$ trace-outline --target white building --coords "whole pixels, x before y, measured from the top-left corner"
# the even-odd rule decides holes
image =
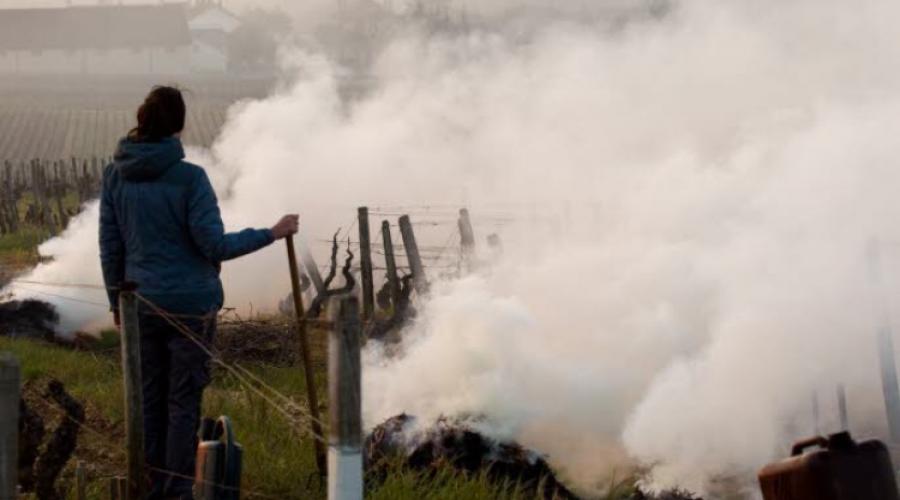
[[[0,74],[35,75],[62,74],[106,75],[177,75],[187,73],[191,67],[191,35],[188,28],[186,6],[181,4],[157,4],[153,5],[112,5],[0,10]]]
[[[191,54],[192,62],[192,68],[195,72],[216,73],[223,73],[227,71],[229,62],[228,36],[240,26],[240,22],[237,17],[222,6],[221,1],[205,0],[200,0],[192,10],[188,24],[192,40]]]

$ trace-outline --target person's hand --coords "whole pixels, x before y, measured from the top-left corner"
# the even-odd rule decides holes
[[[114,309],[113,314],[113,318],[115,327],[118,329],[121,327],[121,323],[119,311]]]
[[[273,235],[276,240],[284,238],[297,233],[299,225],[299,215],[295,214],[289,214],[282,217],[277,224],[274,225],[271,229]]]

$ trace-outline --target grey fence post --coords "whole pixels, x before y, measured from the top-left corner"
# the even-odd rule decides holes
[[[353,296],[332,297],[328,311],[334,324],[329,339],[329,401],[328,500],[362,500],[363,496],[361,390],[361,328],[358,299]]]
[[[400,229],[403,242],[408,261],[413,277],[413,281],[416,292],[420,294],[427,292],[427,280],[424,268],[415,237],[411,221],[408,215],[403,215],[399,220]]]
[[[0,353],[0,455],[0,500],[13,500],[17,498],[18,460],[18,430],[20,395],[20,367],[16,358],[9,352]]]
[[[140,335],[138,317],[138,304],[134,284],[122,285],[119,296],[122,340],[121,347],[124,384],[126,440],[127,448],[127,490],[129,500],[135,500],[144,498],[144,448]]]
[[[358,220],[360,244],[360,260],[363,302],[363,314],[362,316],[365,321],[371,320],[374,316],[374,293],[373,270],[371,254],[371,243],[368,211],[368,207],[360,207],[358,210]]]
[[[385,257],[386,271],[391,293],[391,299],[395,315],[400,306],[401,292],[401,287],[397,271],[393,245],[392,240],[390,225],[388,221],[382,221],[382,234]]]

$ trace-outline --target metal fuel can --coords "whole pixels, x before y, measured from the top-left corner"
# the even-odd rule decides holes
[[[229,417],[222,416],[216,422],[205,418],[200,429],[200,441],[197,452],[195,484],[195,496],[197,500],[240,500],[240,481],[243,449],[236,441]]]
[[[841,432],[827,437],[819,436],[800,441],[793,445],[790,458],[766,466],[757,474],[764,500],[899,500],[895,474],[888,448],[879,440],[854,441],[848,432]]]

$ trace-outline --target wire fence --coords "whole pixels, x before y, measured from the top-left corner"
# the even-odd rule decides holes
[[[191,319],[209,319],[210,315],[185,315],[168,311],[140,292],[134,291],[134,296],[141,306],[141,314],[151,314],[162,318],[168,326],[190,341],[208,357],[210,363],[221,368],[225,374],[242,388],[257,397],[269,408],[273,409],[298,436],[309,438],[316,442],[327,444],[325,436],[315,430],[327,428],[324,421],[315,417],[308,406],[280,390],[239,361],[227,361],[211,342],[199,336],[185,321]],[[91,290],[97,292],[117,291],[119,287],[108,287],[101,284],[58,281],[41,281],[26,277],[13,279],[7,284],[7,288],[24,295],[33,294],[109,310],[111,304],[78,295],[77,290]],[[427,261],[425,269],[439,270],[462,269],[463,251],[453,252],[452,248],[461,244],[460,234],[456,223],[431,221],[426,223],[438,227],[449,227],[449,232],[439,245],[419,247],[423,260]],[[58,404],[53,404],[55,408],[77,423],[79,427],[96,436],[117,460],[126,456],[125,450],[108,440],[106,435],[85,422],[74,419]],[[313,242],[345,245],[349,248],[359,249],[359,242],[352,239],[351,234],[357,223],[356,217],[330,240],[318,239]],[[293,326],[313,326],[330,329],[335,326],[330,322],[312,318],[293,319]],[[231,324],[250,323],[254,320],[244,320],[235,310],[226,310],[224,314]],[[249,497],[278,498],[267,493],[240,488],[241,492]],[[157,473],[194,480],[194,477],[157,468],[150,468]],[[373,254],[387,257],[386,252],[380,246],[373,243],[370,249]],[[406,251],[394,251],[393,256],[399,258],[407,258]],[[396,268],[411,272],[409,265],[397,265]],[[373,266],[373,270],[387,270],[387,267]],[[316,266],[326,270],[332,270],[333,266]],[[224,485],[214,484],[218,487],[229,488]],[[306,384],[316,383],[307,379]],[[65,293],[66,289],[75,293]],[[49,403],[54,403],[42,396]]]

